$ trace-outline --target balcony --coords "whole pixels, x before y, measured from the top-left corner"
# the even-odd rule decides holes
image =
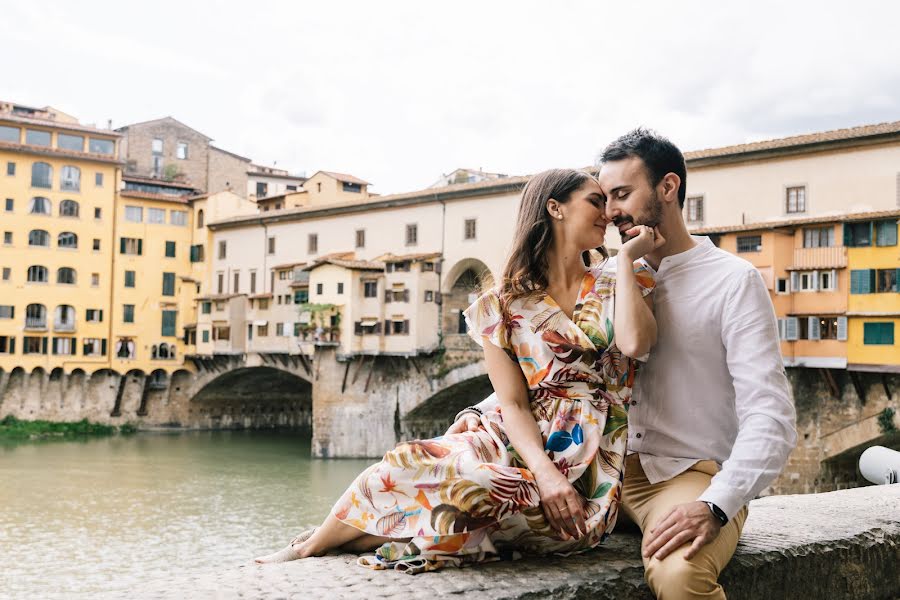
[[[801,248],[795,248],[792,263],[786,270],[799,270],[832,269],[845,268],[847,265],[847,248],[842,246],[837,247]]]
[[[36,330],[47,331],[47,322],[45,318],[41,317],[26,317],[25,324],[25,330]]]

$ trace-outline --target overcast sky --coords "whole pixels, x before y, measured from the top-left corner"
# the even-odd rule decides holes
[[[877,122],[900,120],[900,4],[892,2],[624,2],[361,1],[357,2],[202,2],[194,1],[116,2],[44,0],[40,2],[3,2],[0,20],[0,98],[35,106],[53,105],[86,123],[122,125],[170,115],[213,138],[216,145],[255,160],[309,175],[319,169],[349,172],[374,183],[373,192],[390,193],[422,188],[459,166],[521,175],[556,166],[587,166],[609,140],[638,124],[653,127],[668,136],[685,151]]]

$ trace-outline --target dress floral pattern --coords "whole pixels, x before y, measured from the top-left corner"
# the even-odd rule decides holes
[[[637,362],[622,355],[616,346],[613,322],[615,279],[614,259],[586,271],[571,320],[547,294],[513,303],[504,319],[496,290],[483,294],[464,312],[471,337],[482,346],[485,339],[501,348],[518,363],[528,384],[531,409],[540,430],[547,455],[586,500],[587,534],[580,539],[561,539],[545,519],[534,477],[508,440],[499,408],[484,414],[479,431],[400,443],[379,462],[362,472],[339,500],[332,511],[338,519],[369,534],[392,538],[372,556],[358,559],[361,565],[376,569],[393,568],[410,573],[528,554],[567,554],[587,550],[602,542],[615,525],[620,496],[627,436],[627,414]],[[650,270],[635,262],[636,278],[644,296],[655,286]]]

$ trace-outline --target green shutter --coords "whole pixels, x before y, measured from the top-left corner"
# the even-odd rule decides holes
[[[126,250],[126,238],[122,237],[120,239],[120,254],[125,254]]]
[[[176,247],[174,241],[165,241],[165,257],[176,257]]]
[[[101,343],[101,354],[102,356],[106,356],[107,352],[107,340],[102,338]]]
[[[142,255],[142,239],[138,239],[138,249],[137,253],[138,255]]]
[[[167,296],[175,296],[175,273],[163,273],[163,278],[162,295]]]
[[[897,246],[897,221],[878,221],[876,227],[876,246]]]
[[[164,310],[166,311],[162,311],[162,336],[175,337],[176,321],[176,311]]]

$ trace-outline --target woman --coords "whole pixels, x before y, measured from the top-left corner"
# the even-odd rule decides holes
[[[305,532],[282,551],[256,561],[275,562],[317,556],[334,549],[356,552],[377,551],[375,557],[360,557],[360,564],[374,568],[396,568],[410,573],[517,554],[575,553],[596,546],[609,534],[616,519],[625,453],[627,412],[637,357],[645,355],[656,341],[656,326],[648,296],[654,283],[647,269],[625,267],[663,243],[659,233],[642,225],[632,229],[616,260],[623,266],[617,273],[611,261],[588,267],[589,250],[601,249],[609,221],[605,215],[605,201],[598,183],[583,171],[556,169],[533,176],[523,191],[512,248],[499,289],[486,292],[465,312],[470,334],[483,347],[488,374],[499,399],[499,410],[481,416],[484,429],[400,444],[358,477],[319,528]]]

